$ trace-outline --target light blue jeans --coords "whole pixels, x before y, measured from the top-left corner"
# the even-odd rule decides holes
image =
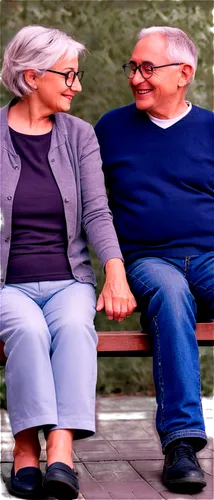
[[[13,434],[32,427],[42,427],[48,429],[75,429],[75,439],[87,437],[93,434],[95,430],[95,395],[97,372],[97,357],[96,353],[97,335],[94,326],[94,318],[96,311],[96,299],[94,287],[90,284],[82,284],[73,279],[62,281],[50,281],[5,285],[0,292],[1,314],[1,339],[5,344],[4,350],[7,357],[6,371],[7,404]]]
[[[157,429],[162,444],[163,452],[168,444],[178,438],[194,438],[194,445],[197,451],[201,449],[206,445],[206,436],[201,403],[199,355],[195,332],[197,316],[211,321],[214,317],[214,252],[210,252],[203,255],[187,257],[183,259],[146,257],[139,259],[127,267],[127,276],[132,291],[136,298],[142,314],[141,319],[142,325],[149,334],[153,345],[153,369],[158,407],[156,421]]]

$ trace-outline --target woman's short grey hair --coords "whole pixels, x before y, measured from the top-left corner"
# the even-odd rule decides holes
[[[18,97],[22,97],[27,94],[31,94],[32,88],[25,82],[24,71],[28,69],[35,69],[40,77],[45,71],[53,66],[59,59],[63,57],[72,59],[78,56],[86,50],[85,46],[59,30],[54,28],[48,28],[34,25],[30,25],[21,29],[8,44],[5,50],[1,75],[4,86],[13,94]]]
[[[141,30],[138,34],[138,41],[145,37],[154,34],[159,34],[164,36],[166,40],[167,44],[167,55],[171,62],[183,62],[190,65],[193,69],[193,74],[189,84],[193,83],[195,73],[197,68],[197,49],[195,45],[188,35],[180,29],[172,27],[164,26],[155,26],[153,27],[145,28]]]

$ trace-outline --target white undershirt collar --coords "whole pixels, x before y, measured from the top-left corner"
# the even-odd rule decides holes
[[[188,101],[185,101],[188,106],[188,107],[185,111],[185,112],[178,116],[174,118],[170,119],[160,119],[153,116],[148,113],[147,114],[150,120],[158,126],[164,129],[165,129],[171,126],[182,119],[183,118],[190,112],[192,108],[192,104]]]

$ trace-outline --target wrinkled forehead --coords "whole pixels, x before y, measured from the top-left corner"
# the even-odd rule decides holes
[[[134,48],[130,59],[134,61],[139,64],[145,61],[150,62],[155,65],[161,61],[162,63],[169,62],[167,55],[167,45],[166,40],[164,36],[159,34],[152,34],[145,37],[138,41]]]

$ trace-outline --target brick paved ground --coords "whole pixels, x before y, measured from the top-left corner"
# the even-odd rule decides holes
[[[207,432],[210,437],[207,447],[199,453],[200,462],[205,471],[207,480],[207,486],[204,491],[199,494],[189,495],[181,495],[170,493],[161,483],[161,473],[163,465],[163,458],[154,426],[156,404],[154,398],[134,397],[97,398],[97,432],[95,437],[75,442],[75,467],[79,475],[81,494],[78,499],[105,500],[109,499],[126,500],[164,500],[207,499],[214,500],[213,473],[213,463],[214,451],[211,437],[214,431],[213,401],[209,399],[203,399],[204,410]],[[7,413],[2,411],[2,485],[1,499],[14,498],[8,492],[6,487],[8,484],[12,461],[12,452],[13,442]],[[45,469],[45,443],[41,436],[41,441],[43,450],[41,456],[41,469]]]

